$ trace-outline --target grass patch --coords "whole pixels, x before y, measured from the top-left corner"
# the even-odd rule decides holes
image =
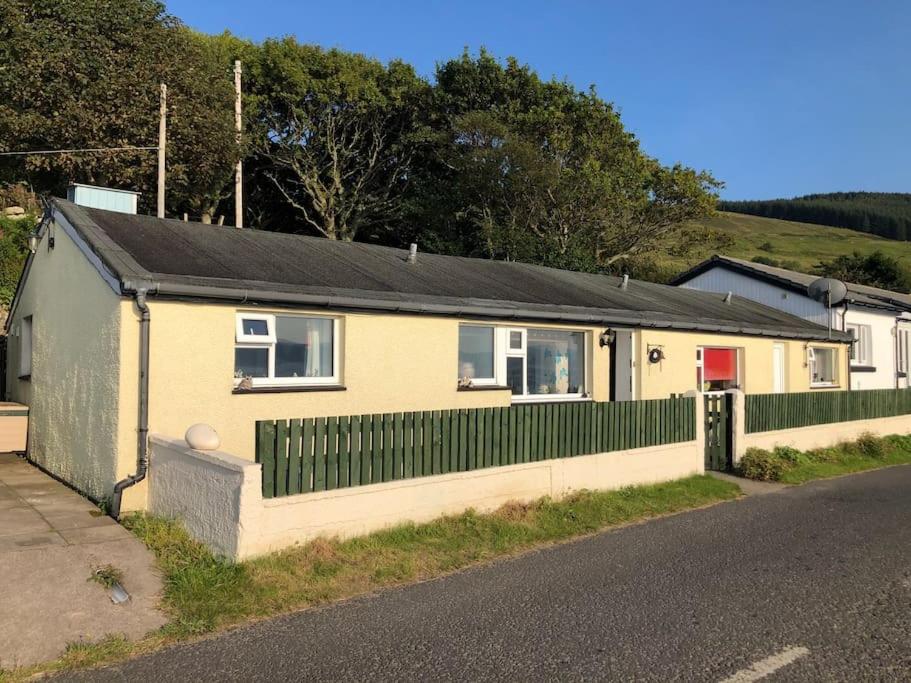
[[[113,588],[116,584],[122,583],[122,571],[110,564],[108,564],[94,569],[88,580],[99,584],[105,588],[109,589]]]
[[[787,447],[779,447],[771,451],[760,449],[748,449],[739,463],[739,473],[747,478],[793,484],[799,484],[816,479],[825,478],[888,466],[911,463],[911,436],[899,435],[879,437],[868,433],[860,436],[857,441],[841,443],[831,447],[803,452]]]
[[[266,617],[367,593],[381,588],[433,578],[475,564],[623,524],[690,509],[740,496],[739,487],[705,475],[665,483],[603,492],[583,491],[558,502],[546,498],[527,504],[511,503],[490,514],[465,513],[424,524],[407,524],[349,540],[323,539],[245,562],[233,563],[215,557],[201,544],[193,540],[178,523],[145,515],[131,515],[123,523],[148,545],[156,557],[165,581],[163,605],[170,617],[168,625],[137,644],[113,638],[94,645],[73,645],[61,659],[40,667],[0,675],[0,680],[21,680],[36,672],[96,665],[149,651],[160,645],[219,630],[252,619]]]

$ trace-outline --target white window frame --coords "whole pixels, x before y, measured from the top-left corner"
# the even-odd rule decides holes
[[[852,366],[872,366],[873,362],[872,345],[872,326],[868,324],[854,323],[845,323],[845,330],[853,333],[855,341],[851,346],[851,354],[850,361]]]
[[[501,341],[500,336],[496,327],[491,325],[464,323],[459,323],[459,331],[463,327],[470,327],[488,329],[492,329],[493,333],[493,357],[492,361],[493,377],[476,377],[470,378],[471,386],[498,386],[502,383],[498,380],[504,376],[499,372],[498,363],[500,357],[501,345]],[[461,381],[463,377],[457,378]]]
[[[494,332],[494,378],[471,378],[471,387],[494,386],[508,388],[506,384],[507,358],[521,358],[523,362],[522,376],[523,380],[523,394],[511,394],[513,402],[524,403],[590,400],[591,394],[591,356],[590,349],[592,337],[590,331],[583,329],[550,328],[533,326],[525,327],[510,327],[470,323],[460,323],[459,326],[492,328]],[[570,394],[529,394],[527,383],[527,367],[528,333],[529,329],[552,330],[563,332],[574,332],[583,334],[582,360],[583,364],[583,391]],[[521,332],[521,348],[509,348],[510,337],[513,332]]]
[[[726,392],[722,391],[704,391],[704,364],[705,350],[710,349],[735,350],[736,377],[735,379],[737,388],[743,389],[743,382],[741,352],[741,348],[737,347],[723,346],[697,346],[696,366],[697,374],[697,392],[707,394],[722,394]]]
[[[829,347],[817,346],[807,346],[807,365],[811,389],[812,388],[839,387],[840,383],[839,355],[837,349]],[[813,380],[814,370],[816,362],[816,352],[820,350],[830,352],[834,354],[834,362],[833,366],[834,374],[834,381],[828,382],[817,382]]]
[[[283,313],[269,314],[238,312],[236,316],[235,348],[264,349],[268,350],[268,377],[250,378],[253,387],[320,386],[338,386],[341,382],[341,319],[337,317],[305,314]],[[276,319],[276,317],[295,317],[309,319],[332,320],[333,342],[332,354],[333,372],[332,376],[309,377],[275,377]],[[242,322],[244,319],[267,320],[269,335],[249,335],[243,334]],[[233,385],[238,386],[244,378],[235,376]],[[267,342],[267,338],[272,340]]]
[[[275,319],[275,315],[271,314],[249,313],[238,313],[236,317],[236,335],[235,339],[236,343],[265,345],[276,344]],[[267,335],[248,334],[244,333],[243,324],[243,320],[254,320],[267,322]]]
[[[18,377],[21,379],[30,378],[32,370],[33,338],[33,316],[29,315],[22,318],[20,323],[19,344],[19,372]]]

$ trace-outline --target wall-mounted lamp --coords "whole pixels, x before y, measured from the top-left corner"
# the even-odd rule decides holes
[[[607,329],[599,335],[599,343],[600,347],[609,346],[613,344],[615,340],[616,334],[612,329]]]
[[[28,247],[30,252],[34,254],[37,250],[38,245],[39,241],[39,237],[37,233],[33,232],[28,235]]]
[[[648,360],[650,364],[656,364],[660,362],[665,359],[665,355],[662,348],[657,346],[649,349],[647,355]]]

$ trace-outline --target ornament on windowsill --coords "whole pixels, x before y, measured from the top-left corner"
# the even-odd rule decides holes
[[[236,387],[237,389],[242,390],[250,390],[253,388],[252,377],[249,375],[245,375],[241,380]]]
[[[458,388],[470,388],[472,385],[472,380],[469,376],[465,376],[458,379]]]

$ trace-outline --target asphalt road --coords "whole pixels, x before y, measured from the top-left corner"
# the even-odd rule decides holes
[[[687,681],[755,680],[759,674],[775,670],[766,680],[911,680],[911,465],[826,481],[627,527],[436,580],[249,626],[203,642],[175,647],[107,669],[67,675],[73,681],[460,680],[576,680],[589,679]]]

